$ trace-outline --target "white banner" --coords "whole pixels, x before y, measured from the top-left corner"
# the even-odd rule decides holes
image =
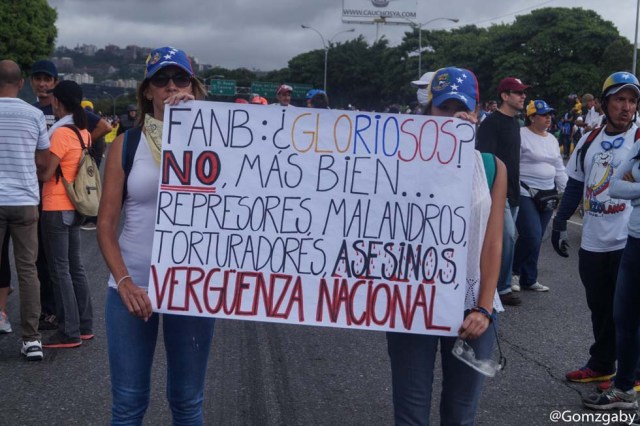
[[[389,22],[402,22],[407,23],[406,19],[414,20],[417,16],[417,0],[343,0],[342,20],[346,22],[356,22],[371,23],[378,19],[383,18]]]
[[[465,121],[447,118],[195,101],[166,109],[164,120],[162,159],[149,292],[155,311],[181,314],[310,325],[454,335],[462,321],[465,291],[466,247],[476,128]]]

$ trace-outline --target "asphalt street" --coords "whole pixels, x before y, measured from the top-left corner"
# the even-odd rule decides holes
[[[391,425],[392,421],[390,373],[384,333],[218,319],[209,366],[204,408],[206,425]],[[539,281],[552,288],[548,293],[522,292],[523,305],[508,309],[500,317],[500,342],[508,363],[505,370],[486,382],[477,418],[478,425],[602,424],[584,421],[552,422],[549,416],[555,409],[572,414],[590,412],[581,407],[580,397],[594,389],[594,384],[571,384],[564,381],[564,372],[585,364],[591,339],[590,322],[583,290],[577,271],[577,251],[581,229],[578,223],[569,226],[571,256],[567,259],[557,257],[547,239],[541,252]],[[98,249],[94,231],[83,231],[83,251],[94,304],[96,338],[75,349],[46,350],[43,362],[26,362],[20,355],[20,333],[17,291],[10,297],[8,310],[15,332],[0,336],[0,425],[103,425],[109,423],[111,398],[104,326],[104,304],[108,272]],[[146,425],[168,425],[171,419],[164,395],[166,373],[163,345],[159,338],[154,367],[151,402],[145,421]],[[436,396],[431,424],[439,424]],[[435,394],[441,382],[436,378]]]

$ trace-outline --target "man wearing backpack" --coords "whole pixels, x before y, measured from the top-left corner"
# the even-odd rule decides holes
[[[569,180],[553,223],[552,234],[553,249],[562,257],[568,257],[567,222],[583,199],[584,214],[581,245],[579,252],[579,273],[585,289],[587,303],[591,313],[594,341],[590,349],[590,357],[585,366],[566,374],[566,380],[574,382],[608,381],[615,373],[615,331],[613,317],[613,302],[619,264],[627,236],[627,226],[632,206],[628,200],[614,199],[609,196],[609,179],[630,150],[638,136],[637,127],[634,122],[640,97],[640,83],[634,75],[626,72],[615,72],[604,81],[601,97],[602,108],[607,120],[606,125],[584,135],[576,147],[567,165]]]

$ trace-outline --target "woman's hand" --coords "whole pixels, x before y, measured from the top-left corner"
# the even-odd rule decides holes
[[[152,309],[150,299],[147,293],[147,291],[135,285],[132,280],[129,278],[120,283],[118,288],[118,292],[123,302],[131,314],[145,321],[148,320],[152,313]]]
[[[170,105],[173,106],[177,105],[182,102],[186,101],[195,100],[195,98],[193,94],[182,92],[177,93],[173,94],[166,99],[165,98],[164,104]]]
[[[477,338],[483,334],[488,327],[490,323],[489,318],[482,313],[477,311],[473,311],[468,314],[464,320],[462,325],[458,333],[460,338],[465,339],[473,339]]]
[[[459,111],[454,114],[454,118],[458,118],[469,122],[473,124],[477,124],[477,118],[475,114],[475,113],[468,112],[464,111]]]

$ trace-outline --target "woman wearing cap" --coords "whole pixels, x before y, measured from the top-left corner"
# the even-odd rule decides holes
[[[73,204],[67,195],[66,190],[60,177],[64,176],[67,181],[72,182],[77,174],[82,151],[82,146],[75,131],[68,126],[75,127],[88,147],[92,142],[87,127],[87,118],[81,103],[83,94],[81,88],[75,82],[66,80],[57,84],[53,90],[52,106],[54,114],[58,120],[49,130],[51,147],[49,166],[40,176],[40,180],[44,182],[42,197],[43,210],[41,220],[44,247],[53,287],[58,321],[58,329],[42,346],[46,348],[71,348],[80,346],[83,340],[93,339],[93,317],[91,299],[81,253],[80,224]]]
[[[535,100],[530,102],[526,109],[526,126],[521,129],[520,180],[520,208],[516,224],[518,235],[514,251],[512,291],[529,290],[540,292],[545,292],[549,290],[547,286],[540,284],[537,280],[538,271],[537,266],[542,239],[553,212],[553,210],[540,211],[532,197],[537,191],[556,189],[562,193],[568,180],[557,139],[548,130],[552,123],[551,114],[556,111],[543,100]]]
[[[435,360],[438,344],[441,348],[443,386],[440,409],[441,424],[473,424],[484,376],[454,357],[452,349],[457,337],[449,337],[400,333],[386,333],[391,364],[395,423],[428,425],[429,421]],[[458,333],[473,349],[477,359],[491,358],[496,335],[488,330],[491,321],[495,326],[497,319],[495,312],[503,309],[495,289],[499,275],[502,244],[502,234],[506,193],[506,169],[503,163],[495,159],[495,178],[492,187],[488,181],[481,153],[475,150],[468,246],[464,320]],[[426,114],[435,116],[454,117],[476,123],[475,111],[478,96],[476,76],[471,72],[460,68],[449,67],[437,71],[429,89],[430,99],[426,107]]]
[[[138,107],[138,123],[142,130],[129,176],[125,177],[123,166],[123,139],[132,134],[133,128],[115,139],[106,163],[104,185],[98,220],[98,241],[103,255],[111,273],[106,306],[106,325],[113,401],[112,408],[112,424],[141,424],[149,402],[152,361],[161,317],[167,361],[167,396],[175,424],[203,424],[202,406],[206,368],[214,329],[214,319],[176,315],[153,313],[147,292],[150,269],[160,165],[164,107],[186,101],[205,98],[205,88],[194,75],[189,58],[184,51],[169,46],[152,50],[147,60],[145,75],[137,91]],[[119,238],[116,234],[122,206],[125,212],[123,229]],[[125,182],[127,191],[123,201]]]

